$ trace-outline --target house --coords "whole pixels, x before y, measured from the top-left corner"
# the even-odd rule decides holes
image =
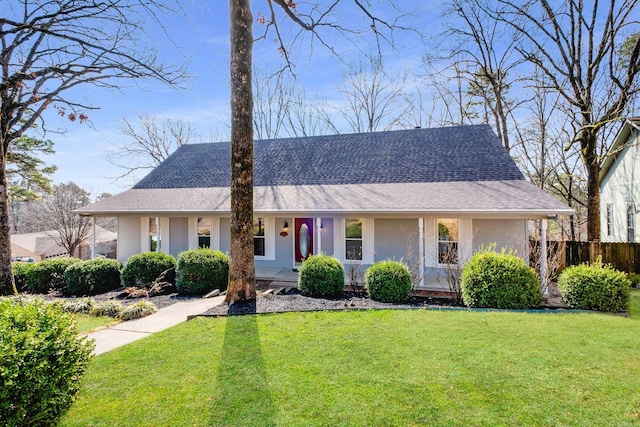
[[[55,235],[56,231],[50,231],[46,232],[41,232],[14,234],[10,236],[12,258],[16,260],[23,260],[31,259],[34,261],[40,261],[49,258],[63,257],[69,255],[67,249],[57,244],[51,235]],[[117,234],[100,227],[95,227],[96,243],[96,254],[108,256],[115,256],[115,250]],[[74,256],[84,259],[90,258],[94,231],[92,230],[89,235],[77,249]]]
[[[526,181],[489,126],[477,125],[267,140],[255,141],[254,248],[257,278],[279,278],[278,273],[291,272],[310,254],[322,252],[336,256],[349,268],[362,268],[384,259],[404,259],[416,275],[417,285],[441,287],[437,279],[444,266],[465,262],[477,248],[496,242],[498,247],[513,248],[525,254],[528,237],[527,221],[571,214],[572,210]],[[230,237],[230,142],[183,145],[131,189],[77,210],[81,215],[118,217],[118,257],[122,261],[141,251],[160,250],[176,255],[185,249],[206,246],[228,253]]]
[[[640,207],[640,117],[625,119],[620,130],[616,136],[601,166],[600,177],[601,242],[640,242],[640,233],[636,232],[637,214]]]

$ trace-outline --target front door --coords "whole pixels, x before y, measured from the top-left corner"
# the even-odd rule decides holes
[[[313,254],[314,243],[313,238],[313,218],[295,218],[294,224],[295,236],[295,264],[298,265],[302,263],[307,257]]]

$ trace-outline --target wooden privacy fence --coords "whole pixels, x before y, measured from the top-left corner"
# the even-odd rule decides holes
[[[592,263],[596,261],[599,255],[602,255],[602,261],[611,265],[615,268],[621,271],[628,272],[640,273],[640,243],[635,243],[617,242],[613,243],[593,242],[578,242],[570,241],[562,242],[550,241],[548,247],[550,257],[557,253],[559,264],[559,271],[568,266],[577,265],[586,262]],[[530,246],[533,253],[538,249],[539,241],[532,241]]]

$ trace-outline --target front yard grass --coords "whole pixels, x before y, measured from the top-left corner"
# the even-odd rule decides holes
[[[633,318],[640,319],[640,289],[635,289],[631,291],[631,299],[630,316]]]
[[[78,331],[81,334],[90,332],[96,329],[101,327],[110,325],[118,322],[117,320],[111,317],[101,316],[100,317],[83,314],[74,314]]]
[[[545,426],[554,425],[640,425],[640,319],[591,313],[567,315],[464,311],[383,310],[373,311],[296,313],[220,318],[198,318],[93,359],[76,402],[63,420],[63,426],[246,426],[481,425]]]

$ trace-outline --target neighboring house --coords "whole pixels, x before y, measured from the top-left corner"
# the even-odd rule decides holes
[[[601,242],[640,242],[640,230],[637,230],[638,221],[637,217],[640,209],[640,118],[628,118],[623,124],[601,166],[600,179]]]
[[[527,220],[548,218],[573,213],[571,209],[526,181],[489,126],[479,125],[255,141],[254,248],[257,278],[278,278],[278,272],[291,272],[310,254],[321,252],[334,255],[349,267],[363,268],[380,260],[395,259],[408,261],[419,281],[416,285],[441,287],[436,280],[446,263],[464,262],[477,249],[496,241],[498,248],[512,248],[526,254],[528,238]],[[130,190],[79,209],[81,215],[118,217],[118,257],[122,261],[137,253],[150,250],[160,250],[176,255],[186,249],[207,246],[228,253],[230,241],[230,143],[185,144]]]
[[[51,236],[54,231],[49,232],[43,232],[16,234],[10,235],[12,258],[33,258],[34,261],[40,261],[49,258],[61,257],[70,255],[64,247],[58,245]],[[115,257],[116,242],[117,234],[96,226],[96,254]],[[93,234],[91,233],[79,247],[75,256],[83,259],[87,259],[91,257],[91,248],[93,240]]]

